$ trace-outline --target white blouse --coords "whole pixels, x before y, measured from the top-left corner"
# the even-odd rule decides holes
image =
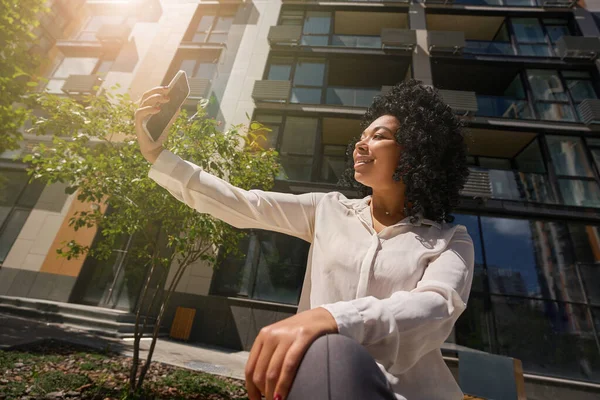
[[[407,218],[377,233],[374,229],[369,205],[371,196],[360,199],[348,199],[339,192],[295,194],[240,189],[165,150],[160,154],[148,175],[178,199],[202,213],[207,213],[237,228],[252,228],[274,231],[300,238],[311,243],[306,273],[298,311],[321,306],[328,310],[336,320],[340,334],[353,338],[367,349],[386,376],[398,400],[460,400],[463,395],[442,357],[440,346],[450,334],[455,322],[466,307],[473,277],[474,251],[472,240],[463,225],[442,225],[423,218],[413,224]]]

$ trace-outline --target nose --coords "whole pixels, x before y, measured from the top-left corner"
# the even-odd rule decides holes
[[[366,142],[365,140],[360,140],[356,143],[355,148],[356,150],[365,151],[367,151],[367,147]]]

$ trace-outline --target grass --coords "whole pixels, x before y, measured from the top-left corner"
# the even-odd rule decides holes
[[[57,342],[50,342],[33,346],[25,351],[0,351],[0,400],[16,400],[24,396],[39,397],[54,392],[78,392],[77,399],[107,399],[128,400],[127,387],[131,359],[120,355],[92,350],[84,351],[79,347]],[[247,398],[243,382],[238,380],[216,376],[201,372],[188,370],[153,362],[147,375],[143,392],[136,398],[143,399],[190,399],[213,400],[242,400]]]

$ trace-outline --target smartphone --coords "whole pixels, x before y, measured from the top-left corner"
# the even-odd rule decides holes
[[[183,104],[190,93],[190,89],[186,73],[182,70],[179,70],[168,86],[168,92],[169,102],[161,104],[161,110],[156,114],[151,115],[143,124],[145,130],[148,135],[153,141],[157,141],[164,131],[170,121]]]

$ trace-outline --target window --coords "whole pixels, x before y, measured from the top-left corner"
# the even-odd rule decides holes
[[[597,250],[600,245],[600,227],[573,223],[468,215],[456,215],[456,222],[465,225],[473,239],[475,250],[475,275],[467,309],[456,323],[454,337],[457,344],[521,359],[526,372],[600,382],[600,350],[596,345],[598,330],[594,331],[594,322],[600,327],[600,290],[600,259]]]
[[[600,174],[600,139],[594,138],[587,138],[586,141],[591,152],[598,171]]]
[[[216,268],[212,284],[211,293],[220,295],[244,297],[258,300],[289,304],[298,304],[308,257],[309,244],[303,240],[274,232],[255,230],[251,230],[246,238],[241,241],[239,246],[242,256],[228,255]]]
[[[565,204],[579,206],[600,207],[600,189],[594,177],[594,173],[585,153],[584,143],[581,138],[554,136],[547,136],[546,138],[553,163],[558,179],[559,185]]]
[[[579,120],[583,120],[579,112],[578,106],[584,99],[597,99],[598,97],[592,81],[592,78],[590,73],[586,71],[564,71],[562,74],[565,80],[565,82],[570,94]]]
[[[203,59],[185,59],[180,62],[179,70],[184,70],[189,78],[202,78],[212,80],[215,76],[217,72],[217,66],[216,62],[211,61]]]
[[[233,13],[223,12],[211,12],[213,13],[201,15],[198,22],[193,31],[188,37],[188,40],[195,43],[226,43],[227,41],[228,34],[233,24],[234,18]]]
[[[37,201],[44,187],[44,185],[37,181],[31,181],[26,171],[18,170],[12,170],[2,169],[0,172],[0,264],[4,261],[18,236],[30,213],[33,207]]]
[[[287,117],[284,128],[280,150],[280,160],[285,174],[289,180],[304,181],[311,181],[313,166],[313,156],[318,127],[318,119],[314,118],[300,117]]]
[[[538,19],[534,18],[513,18],[511,20],[517,44],[518,54],[528,56],[551,56],[550,48],[548,45],[542,25]]]
[[[535,139],[525,147],[513,159],[482,157],[474,157],[472,164],[487,169],[490,179],[493,198],[552,204],[556,202],[546,170],[540,149],[539,140]]]
[[[293,103],[318,104],[322,103],[323,89],[325,74],[325,61],[317,59],[298,59],[295,67],[291,100],[289,100]]]
[[[568,20],[552,18],[539,19],[535,18],[510,18],[519,55],[528,56],[553,57],[555,56],[556,43],[562,36],[571,34],[571,31]]]
[[[106,24],[122,24],[127,22],[126,18],[122,16],[102,15],[92,15],[88,20],[76,37],[75,40],[82,41],[97,41],[96,35],[102,26]]]
[[[549,70],[528,70],[527,75],[533,95],[534,106],[539,118],[544,120],[575,121],[576,119],[575,114],[569,102],[569,98],[567,92],[557,71]]]
[[[88,75],[97,73],[98,75],[102,75],[109,71],[113,61],[107,60],[103,60],[91,57],[65,57],[50,78],[45,90],[54,94],[63,94],[61,89],[69,75]]]
[[[329,36],[331,24],[331,12],[324,12],[310,11],[306,13],[303,28],[303,34],[301,42],[302,45],[319,46],[327,46],[329,43]]]

